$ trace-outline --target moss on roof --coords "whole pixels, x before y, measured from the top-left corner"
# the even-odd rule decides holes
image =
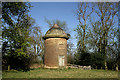
[[[63,38],[68,39],[69,38],[67,34],[62,30],[64,29],[62,29],[56,24],[54,24],[54,26],[48,30],[43,38],[43,39],[52,38]]]

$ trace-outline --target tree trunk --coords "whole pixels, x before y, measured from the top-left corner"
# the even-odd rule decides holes
[[[106,58],[104,62],[105,66],[105,70],[109,69],[107,67],[107,65]]]
[[[116,71],[118,71],[118,64],[116,64]]]
[[[10,71],[10,65],[8,65],[8,71]]]

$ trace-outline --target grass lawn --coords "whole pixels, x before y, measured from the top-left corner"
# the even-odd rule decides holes
[[[105,70],[88,70],[74,69],[43,69],[37,68],[39,69],[34,69],[26,72],[18,71],[3,71],[2,73],[2,77],[5,78],[118,78],[118,73],[117,71]]]

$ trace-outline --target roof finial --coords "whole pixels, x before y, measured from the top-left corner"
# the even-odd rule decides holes
[[[60,27],[56,24],[55,23],[53,27],[57,28]]]

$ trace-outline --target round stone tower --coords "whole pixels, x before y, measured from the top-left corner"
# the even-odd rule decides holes
[[[45,49],[44,60],[45,68],[53,68],[66,67],[67,65],[67,43],[68,37],[66,33],[56,24],[54,24],[54,26],[48,30],[43,38],[44,38],[45,42]]]

